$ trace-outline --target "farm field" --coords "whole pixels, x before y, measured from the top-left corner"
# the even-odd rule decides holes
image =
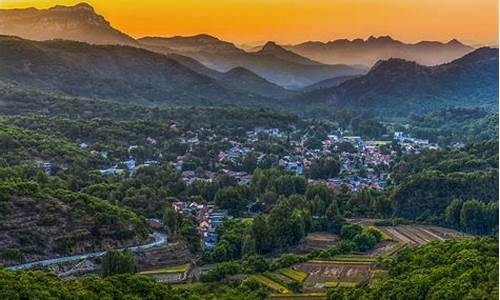
[[[426,225],[373,226],[372,220],[358,220],[360,224],[365,227],[369,227],[378,230],[382,235],[382,240],[373,250],[355,255],[349,255],[337,256],[327,260],[313,260],[295,265],[289,268],[282,269],[273,274],[273,278],[282,283],[288,286],[289,282],[282,279],[284,277],[303,284],[303,290],[305,293],[322,292],[327,288],[338,287],[355,287],[358,283],[367,282],[371,285],[376,285],[387,279],[388,275],[386,271],[375,269],[374,265],[378,257],[383,256],[385,257],[394,255],[404,248],[418,246],[436,240],[444,240],[454,238],[466,237],[466,235],[457,231],[441,227]],[[287,294],[280,298],[273,297],[273,299],[288,299],[315,299],[305,297],[304,294]],[[326,238],[321,233],[315,233],[311,238],[318,241]],[[292,295],[299,298],[290,298]]]
[[[275,300],[322,300],[326,299],[326,297],[325,293],[301,293],[299,294],[275,294],[271,295],[270,299]]]
[[[455,238],[466,237],[467,235],[457,231],[450,229],[435,226],[423,225],[402,225],[390,227],[390,226],[379,227],[394,239],[402,242],[411,246],[417,246],[422,245],[435,240],[443,241],[447,239]]]
[[[298,282],[302,282],[307,278],[308,274],[308,273],[295,270],[291,268],[287,268],[279,270],[279,273],[293,280]]]
[[[141,272],[139,273],[142,275],[160,274],[165,273],[183,273],[187,272],[191,268],[191,264],[187,263],[188,264],[177,265],[175,266],[165,267],[157,269],[149,270]]]
[[[338,236],[329,233],[319,232],[315,232],[308,234],[305,240],[306,247],[312,250],[316,249],[320,250],[329,248],[333,246],[338,239]]]
[[[252,275],[248,278],[252,278],[258,281],[265,286],[274,291],[278,293],[290,293],[290,291],[285,287],[279,283],[261,274],[256,274],[258,275]]]
[[[321,290],[326,286],[330,285],[335,286],[354,286],[358,283],[369,280],[371,276],[371,271],[373,267],[371,262],[363,261],[365,262],[358,262],[340,261],[336,262],[328,261],[311,261],[296,265],[294,269],[304,272],[309,274],[309,275],[304,282],[304,291],[314,291]]]

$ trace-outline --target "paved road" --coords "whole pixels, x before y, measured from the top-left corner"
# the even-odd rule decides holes
[[[102,256],[107,252],[105,251],[98,252],[94,252],[83,254],[56,258],[38,261],[22,264],[6,267],[5,269],[9,270],[13,270],[30,269],[36,267],[45,267],[51,265],[75,261]],[[154,232],[151,235],[153,239],[153,242],[142,245],[134,246],[122,249],[116,249],[121,250],[127,249],[133,252],[141,252],[145,250],[161,246],[167,242],[167,236],[160,232]]]

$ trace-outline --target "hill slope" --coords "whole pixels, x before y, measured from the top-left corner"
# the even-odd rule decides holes
[[[0,80],[13,81],[38,88],[61,91],[70,95],[95,97],[151,103],[189,105],[193,104],[214,105],[234,105],[273,104],[267,98],[244,92],[223,85],[214,79],[191,70],[172,58],[134,47],[93,45],[69,41],[52,41],[38,42],[3,36],[0,40],[0,62],[2,66],[0,70]]]
[[[432,67],[423,66],[416,63],[398,59],[392,59],[378,62],[366,75],[347,81],[336,87],[309,92],[297,97],[303,103],[325,103],[333,106],[383,110],[388,112],[415,113],[427,112],[445,106],[463,106],[484,107],[491,110],[498,107],[498,49],[490,48],[481,48],[450,63]]]

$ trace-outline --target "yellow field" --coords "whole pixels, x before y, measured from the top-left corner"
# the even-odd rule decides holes
[[[252,275],[248,277],[251,278],[252,278],[258,281],[269,288],[277,292],[282,293],[290,293],[290,292],[287,288],[280,284],[268,278],[263,275]]]
[[[293,280],[298,282],[302,282],[307,278],[308,274],[304,272],[298,271],[290,268],[287,268],[279,270],[279,273]]]
[[[310,293],[290,294],[272,294],[269,299],[278,300],[282,300],[280,299],[287,300],[306,300],[304,299],[311,300],[321,300],[326,299],[326,294],[324,293],[319,292],[317,293]]]
[[[343,287],[349,287],[347,288],[354,287],[359,283],[357,282],[348,282],[336,281],[332,281],[330,282],[325,282],[324,285],[325,288]]]
[[[144,275],[154,274],[171,273],[183,273],[189,271],[191,265],[192,264],[189,263],[185,264],[166,267],[157,269],[144,271],[139,273],[139,274]]]

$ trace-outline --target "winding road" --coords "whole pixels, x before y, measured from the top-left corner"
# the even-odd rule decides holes
[[[5,268],[7,270],[13,270],[30,269],[36,267],[44,267],[52,265],[91,258],[99,257],[104,255],[107,251],[101,251],[99,252],[94,252],[76,255],[72,256],[68,256],[38,261],[22,264],[10,266]],[[117,249],[115,250],[129,250],[133,252],[139,252],[164,245],[167,241],[167,235],[163,233],[155,231],[151,235],[153,242],[141,245],[128,247],[127,248]]]

